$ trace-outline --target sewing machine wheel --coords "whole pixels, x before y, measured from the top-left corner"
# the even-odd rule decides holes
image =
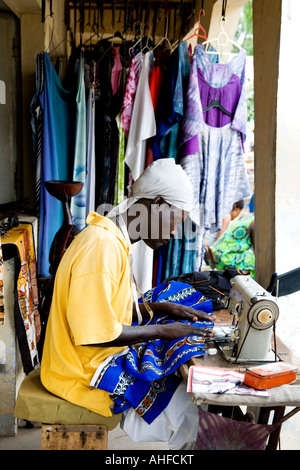
[[[268,301],[261,300],[252,305],[248,312],[247,317],[249,325],[253,328],[259,330],[264,330],[269,328],[274,325],[277,320],[279,315],[279,311],[278,307],[276,303],[272,303]]]

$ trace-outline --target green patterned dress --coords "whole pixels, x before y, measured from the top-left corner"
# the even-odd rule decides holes
[[[255,277],[255,256],[253,247],[250,236],[248,232],[250,225],[254,219],[254,215],[244,219],[233,221],[224,233],[217,239],[212,248],[215,258],[215,268],[219,270],[223,270],[227,267],[232,266],[244,272],[248,272],[253,277]]]

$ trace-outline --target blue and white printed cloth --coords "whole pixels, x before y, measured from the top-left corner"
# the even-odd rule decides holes
[[[149,424],[164,410],[182,379],[178,371],[181,365],[194,356],[200,356],[205,354],[203,336],[189,336],[170,341],[157,339],[132,345],[120,354],[110,357],[102,364],[98,368],[91,382],[91,386],[108,391],[110,396],[114,403],[114,414],[123,412],[132,407]],[[213,314],[212,303],[190,285],[183,283],[172,281],[156,287],[147,292],[144,297],[147,302],[173,302],[200,310],[208,314]],[[192,324],[199,328],[211,331],[214,325],[214,321],[198,321]],[[154,317],[149,324],[163,324],[173,322],[171,318],[167,316]]]

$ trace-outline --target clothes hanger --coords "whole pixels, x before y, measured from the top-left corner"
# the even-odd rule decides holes
[[[166,17],[166,26],[165,35],[152,50],[154,51],[163,41],[167,41],[168,44],[170,48],[171,52],[173,52],[173,49],[171,44],[167,36],[168,32],[168,17]]]
[[[150,50],[149,45],[148,47],[151,32],[152,26],[150,26],[149,33],[147,37],[146,44],[141,50],[142,53],[145,49],[146,49]],[[144,29],[146,25],[147,24],[145,24]]]
[[[205,50],[207,54],[214,54],[223,56],[224,55],[231,55],[231,52],[224,52],[222,47],[226,47],[229,43],[235,46],[240,50],[243,48],[237,42],[230,39],[229,39],[228,35],[225,30],[225,25],[227,24],[227,20],[225,16],[221,16],[220,21],[220,31],[218,36],[214,38],[210,39],[208,39],[204,42],[202,44],[204,47],[216,41],[217,45],[220,49],[220,51],[216,50],[212,51]]]
[[[223,113],[231,117],[232,119],[233,115],[233,114],[224,108],[221,104],[219,100],[213,99],[208,106],[204,109],[203,108],[203,113],[207,112],[208,111],[212,108],[216,108],[220,109]],[[217,92],[218,91],[215,91],[215,96]]]
[[[212,108],[216,108],[220,109],[223,113],[231,117],[231,118],[233,117],[233,113],[230,112],[224,108],[221,104],[219,100],[214,100],[216,99],[212,100],[210,104],[204,109],[203,108],[203,113],[208,111]]]
[[[109,38],[105,38],[114,45],[114,44],[119,45],[123,43],[124,39],[119,31],[115,31],[117,32],[114,32],[113,36],[110,36]]]
[[[128,52],[129,56],[131,55],[131,51],[134,51],[136,46],[142,41],[142,25],[140,22],[140,33],[139,38],[134,45],[129,48]]]
[[[94,32],[82,45],[83,48],[87,43],[90,43],[88,47],[95,46],[91,44],[91,40],[95,37],[96,37],[100,40],[104,39],[103,38],[103,35],[105,31],[104,27],[102,35],[98,33],[100,32],[99,31],[95,31],[95,23],[92,27],[92,28]],[[98,30],[98,25],[96,25],[96,26]]]
[[[203,8],[201,8],[199,12],[198,19],[198,25],[195,29],[192,35],[188,38],[187,37],[187,41],[191,39],[196,36],[204,39],[207,41],[207,37],[206,32],[201,24],[200,17],[201,19],[201,16],[205,15],[205,12]],[[201,33],[203,34],[199,34],[199,31],[203,32]]]

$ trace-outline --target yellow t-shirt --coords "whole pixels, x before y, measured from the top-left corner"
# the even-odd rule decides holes
[[[113,404],[107,392],[90,387],[90,382],[97,368],[108,356],[122,351],[125,347],[98,347],[86,345],[112,341],[120,335],[123,325],[130,325],[132,321],[132,296],[130,274],[128,244],[119,229],[111,220],[92,211],[87,218],[89,226],[77,235],[63,256],[57,271],[51,307],[47,327],[41,366],[41,382],[50,392],[71,402],[106,416],[113,415],[109,407]]]

